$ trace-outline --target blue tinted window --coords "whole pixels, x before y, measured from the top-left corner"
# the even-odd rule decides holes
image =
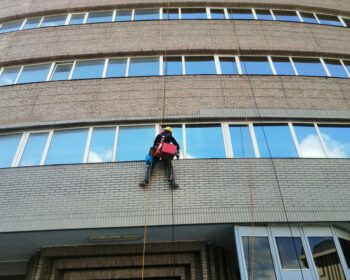
[[[76,64],[73,74],[72,79],[86,79],[101,78],[105,61],[103,60],[91,60],[89,61],[77,61]]]
[[[39,24],[41,20],[41,16],[40,18],[33,18],[27,19],[27,20],[23,28],[24,29],[29,29],[38,28]]]
[[[239,20],[240,19],[254,19],[254,17],[251,9],[229,9],[230,17],[230,18]]]
[[[54,164],[77,163],[82,163],[87,139],[88,129],[79,129],[75,130],[71,130],[55,131],[52,138],[50,146],[45,163],[48,164]]]
[[[216,74],[216,70],[215,66],[214,57],[207,57],[201,56],[195,57],[197,56],[190,57],[186,56],[188,57],[185,57],[185,67],[186,75],[203,74]]]
[[[324,59],[324,63],[325,62],[330,73],[332,77],[340,77],[347,78],[348,76],[343,66],[340,62],[339,60],[328,59]]]
[[[46,81],[51,64],[40,64],[42,65],[38,65],[24,66],[24,67],[17,82],[18,83],[26,83],[37,82]]]
[[[300,22],[300,20],[298,16],[295,11],[276,11],[274,10],[273,12],[275,16],[276,20],[281,21],[299,22]]]
[[[164,59],[164,74],[167,75],[182,75],[182,58],[180,57],[167,57],[165,58]]]
[[[135,10],[134,15],[134,20],[159,20],[159,9],[149,9],[145,10]]]
[[[220,125],[187,125],[186,129],[187,155],[185,156],[188,158],[224,158],[226,157],[223,138],[222,134],[222,130]]]
[[[242,70],[244,74],[259,75],[271,75],[272,71],[269,63],[267,57],[242,57],[240,58]]]
[[[315,59],[309,58],[311,59],[297,58],[293,58],[294,63],[299,75],[310,76],[326,76],[325,70],[324,69],[319,59]]]
[[[272,57],[273,64],[275,68],[277,75],[295,75],[293,68],[288,57]]]
[[[180,158],[183,158],[183,139],[182,126],[180,125],[171,125],[166,124],[168,125],[163,125],[163,129],[164,128],[169,126],[172,127],[173,131],[172,130],[172,135],[176,140],[180,146]]]
[[[316,24],[318,24],[318,22],[314,15],[315,14],[304,12],[300,12],[300,14],[304,22]]]
[[[115,128],[94,128],[93,131],[90,147],[88,157],[88,162],[109,162],[113,160],[113,154],[115,134]]]
[[[174,20],[179,19],[179,9],[175,8],[171,9],[163,9],[163,19],[166,20]]]
[[[181,11],[181,18],[184,19],[207,19],[207,15],[206,10],[205,8],[182,8]]]
[[[20,28],[23,22],[23,20],[20,20],[16,21],[6,23],[3,23],[0,29],[0,33],[5,33],[13,31],[18,31]]]
[[[71,70],[73,64],[71,63],[67,63],[65,64],[57,64],[51,78],[52,81],[64,80],[68,80]]]
[[[155,137],[155,131],[154,126],[141,126],[139,127],[120,127],[118,135],[117,156],[117,161],[124,161],[143,160],[149,151],[150,148],[153,144]]]
[[[298,156],[288,125],[254,125],[254,129],[256,136],[261,157],[271,157],[275,158],[286,157],[296,157]]]
[[[348,73],[350,73],[350,61],[343,61],[345,66],[347,69]]]
[[[107,77],[125,77],[126,73],[126,71],[127,59],[110,59],[108,65],[106,76]]]
[[[159,58],[155,57],[153,58],[131,58],[130,61],[129,71],[128,76],[155,76],[159,75]]]
[[[64,25],[67,17],[67,15],[60,15],[58,16],[54,16],[44,17],[44,19],[40,27],[47,27],[60,26]]]
[[[255,154],[249,128],[247,125],[230,125],[229,129],[230,131],[231,142],[233,150],[234,157],[237,158],[254,158]]]
[[[20,67],[14,67],[12,68],[5,68],[2,73],[0,77],[0,86],[7,85],[15,84],[14,83],[17,77],[19,70],[20,72]]]
[[[110,22],[112,21],[113,11],[105,11],[103,12],[95,12],[89,13],[87,21],[87,23],[97,23]]]
[[[271,14],[270,10],[260,9],[255,9],[255,10],[258,20],[273,20],[273,18]]]
[[[350,158],[350,127],[346,126],[337,126],[323,125],[319,125],[320,132],[323,140],[326,146],[329,157],[334,158]]]
[[[309,268],[307,261],[305,257],[305,252],[303,247],[302,242],[300,237],[276,237],[276,242],[281,263],[283,269],[305,269]]]
[[[10,167],[14,158],[19,142],[21,138],[21,134],[11,134],[9,135],[0,135],[0,168],[9,167]]]
[[[85,16],[84,12],[83,14],[72,14],[71,18],[69,22],[70,26],[71,25],[83,24]]]
[[[117,22],[130,21],[131,21],[132,15],[132,10],[117,10],[116,19]]]
[[[210,9],[211,15],[211,19],[225,19],[225,14],[224,9]]]
[[[46,143],[47,142],[48,132],[43,132],[45,133],[31,133],[26,144],[26,146],[21,158],[19,166],[30,166],[39,165],[41,160]]]
[[[341,22],[339,20],[337,16],[327,15],[323,15],[317,14],[317,16],[321,24],[330,25],[339,26],[343,26]]]
[[[236,61],[234,57],[220,57],[220,65],[222,74],[238,74],[237,66]]]
[[[325,157],[325,154],[323,149],[319,138],[314,125],[313,124],[307,125],[309,124],[293,124],[294,130],[298,141],[300,154],[301,157],[310,158],[321,158]]]

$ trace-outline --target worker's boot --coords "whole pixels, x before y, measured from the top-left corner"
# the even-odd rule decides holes
[[[147,187],[148,183],[148,182],[144,180],[140,182],[139,185],[139,186],[145,188],[143,187]]]
[[[179,187],[179,186],[176,182],[172,180],[173,181],[168,182],[170,183],[170,187],[173,189],[178,189]]]

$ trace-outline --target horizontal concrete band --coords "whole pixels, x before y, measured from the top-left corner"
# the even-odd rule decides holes
[[[64,165],[24,168],[0,169],[0,232],[87,228],[110,227],[131,227],[144,225],[145,211],[149,225],[172,225],[172,209],[174,214],[174,224],[238,223],[261,222],[305,222],[346,221],[350,219],[350,194],[348,189],[350,161],[346,159],[262,159],[208,159],[206,160],[183,160],[174,162],[175,172],[180,188],[172,193],[165,178],[161,164],[155,169],[149,190],[139,189],[138,182],[142,179],[145,168],[144,162],[140,162]]]

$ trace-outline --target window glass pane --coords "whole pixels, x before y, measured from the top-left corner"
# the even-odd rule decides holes
[[[112,21],[113,11],[105,11],[103,12],[95,12],[89,13],[87,21],[87,23],[97,23],[110,22]]]
[[[83,24],[85,16],[85,13],[81,13],[83,14],[72,14],[69,24],[72,25]]]
[[[153,58],[131,58],[130,61],[129,72],[128,76],[158,76],[159,74],[159,60],[158,56]]]
[[[14,67],[12,68],[5,68],[2,73],[0,77],[0,86],[14,84],[15,81],[17,77],[18,73],[20,69],[20,67]]]
[[[68,63],[66,64],[57,64],[55,68],[54,72],[51,79],[53,81],[64,80],[68,80],[71,70],[73,64],[72,63]]]
[[[158,20],[160,19],[159,14],[159,9],[149,9],[145,10],[135,10],[134,16],[134,20]]]
[[[172,127],[173,131],[172,130],[172,135],[176,140],[180,146],[180,158],[183,158],[183,140],[182,125],[178,125],[166,124],[167,125],[163,125],[163,129],[164,128],[169,126]]]
[[[101,78],[105,61],[103,60],[91,60],[89,61],[77,61],[76,64],[73,74],[72,79],[86,79]]]
[[[269,63],[267,57],[242,57],[240,58],[242,70],[244,74],[257,75],[271,75],[272,71]]]
[[[224,9],[210,9],[211,13],[211,19],[225,19],[225,14]]]
[[[117,22],[127,21],[131,21],[132,15],[132,10],[117,10],[116,19]]]
[[[182,69],[182,58],[180,57],[167,57],[165,58],[164,59],[164,74],[167,75],[181,75],[183,74]]]
[[[5,33],[14,31],[18,31],[20,28],[23,22],[23,20],[20,20],[11,22],[5,23],[3,23],[0,29],[0,33]]]
[[[111,162],[113,159],[113,153],[115,134],[116,129],[114,128],[94,128],[93,131],[90,147],[88,157],[88,162]]]
[[[182,8],[181,11],[181,18],[184,19],[207,19],[207,15],[206,10],[205,8]]]
[[[320,130],[322,139],[326,146],[329,157],[336,158],[350,158],[350,127],[342,126],[319,125]]]
[[[278,124],[274,125],[254,125],[254,128],[258,144],[261,157],[270,157],[270,152],[272,158],[287,157],[298,157],[297,153],[288,125]]]
[[[335,247],[335,245],[332,237],[308,237],[308,239],[313,256],[314,261],[316,266],[319,277],[323,280],[345,280],[344,272],[340,263],[339,257]]]
[[[350,241],[342,238],[339,238],[339,241],[345,258],[348,268],[350,268]]]
[[[39,24],[41,20],[41,17],[37,18],[33,18],[27,19],[27,20],[23,28],[25,31],[25,29],[29,29],[38,28]]]
[[[82,163],[86,144],[88,129],[78,129],[76,130],[71,130],[55,131],[53,135],[47,157],[45,163],[48,164],[54,164],[77,163]]]
[[[38,65],[24,66],[23,70],[21,73],[17,83],[19,84],[22,83],[28,83],[46,81],[51,64],[40,64],[42,65]]]
[[[155,137],[155,130],[154,126],[141,126],[139,127],[120,127],[118,135],[117,156],[117,161],[124,161],[143,160],[149,151],[150,148],[153,144]]]
[[[224,158],[226,157],[223,139],[221,125],[187,125],[186,128],[187,154],[187,158]]]
[[[299,22],[300,22],[300,20],[295,11],[288,11],[274,10],[273,12],[275,16],[276,20],[281,21]]]
[[[60,15],[58,16],[54,16],[44,17],[44,19],[40,27],[47,27],[60,26],[64,25],[67,17],[67,15]]]
[[[315,59],[293,58],[294,63],[299,75],[308,76],[326,76],[325,70],[324,69],[319,59]]]
[[[299,146],[300,154],[301,157],[310,158],[324,158],[325,154],[323,149],[319,138],[314,125],[310,124],[311,125],[305,124],[293,124],[294,130],[295,131]]]
[[[254,158],[255,154],[249,128],[247,125],[230,125],[229,127],[233,152],[235,158]]]
[[[314,14],[305,12],[300,12],[301,17],[302,17],[304,22],[317,24],[318,22],[315,17]]]
[[[245,260],[248,277],[249,280],[272,280],[276,279],[272,257],[269,242],[267,237],[259,237],[251,236],[247,237],[245,235],[242,239]]]
[[[229,9],[228,11],[230,15],[230,18],[235,19],[254,19],[254,17],[251,9]]]
[[[272,57],[273,64],[275,68],[277,75],[295,75],[293,68],[288,57]]]
[[[346,67],[348,72],[350,73],[350,61],[343,61],[345,66]]]
[[[40,163],[47,139],[49,133],[47,132],[43,132],[45,133],[31,133],[26,144],[26,146],[20,161],[20,166],[28,166],[39,165]]]
[[[329,25],[342,26],[343,26],[341,22],[339,20],[337,16],[327,15],[323,15],[317,14],[317,16],[321,24]]]
[[[215,66],[214,57],[204,57],[200,56],[196,57],[197,56],[190,57],[186,56],[185,59],[185,67],[186,75],[203,74],[216,74],[216,70]]]
[[[8,135],[0,135],[0,168],[9,167],[11,166],[13,160],[19,143],[21,138],[22,134],[10,134]]]
[[[236,61],[234,57],[220,57],[220,62],[221,70],[222,74],[238,74],[237,66]]]
[[[283,269],[307,269],[309,268],[306,257],[304,249],[300,237],[276,237],[276,241],[281,263]]]
[[[271,14],[270,10],[259,9],[255,9],[255,10],[258,20],[273,20],[273,18]]]
[[[324,61],[326,64],[329,71],[333,78],[334,77],[340,77],[347,78],[348,76],[344,68],[340,62],[339,60],[329,59],[324,59]]]
[[[125,77],[126,73],[126,71],[127,59],[110,59],[108,65],[107,70],[106,77]]]
[[[163,19],[168,20],[175,20],[179,19],[179,10],[178,8],[175,8],[171,9],[163,9]]]

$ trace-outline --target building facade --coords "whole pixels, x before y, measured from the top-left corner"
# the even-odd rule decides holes
[[[242,0],[184,1],[120,0],[80,1],[1,0],[0,17],[0,279],[53,279],[287,279],[350,280],[350,2],[346,0],[268,0],[260,1]],[[163,127],[170,125],[180,145],[180,159],[172,161],[179,190],[170,190],[162,165],[156,166],[148,189],[138,187],[146,168],[144,159],[155,137]]]

